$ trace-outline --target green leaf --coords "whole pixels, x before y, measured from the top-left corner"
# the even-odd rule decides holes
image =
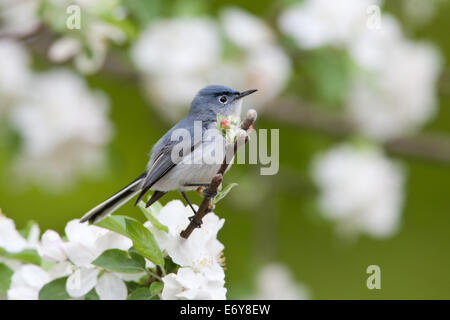
[[[310,79],[315,88],[315,93],[318,97],[317,98],[323,101],[329,106],[339,106],[340,102],[345,98],[344,94],[348,93],[349,82],[351,70],[351,61],[345,53],[340,50],[332,50],[329,48],[324,48],[324,49],[316,51],[314,55],[305,61],[307,71],[311,78]]]
[[[63,277],[54,280],[50,282],[43,286],[39,292],[39,300],[66,300],[71,298],[66,291],[66,282],[68,277]]]
[[[140,287],[132,292],[127,298],[127,300],[150,300],[151,296],[151,294],[149,288],[145,287]]]
[[[150,292],[151,296],[152,296],[156,295],[161,292],[164,286],[162,282],[152,282],[150,286]]]
[[[145,208],[145,202],[141,201],[140,201],[138,205],[139,208],[141,209],[148,221],[150,221],[153,226],[157,229],[163,231],[168,232],[168,227],[160,223],[156,217],[155,217],[159,212],[161,210],[162,206],[158,201],[156,202],[151,206],[147,208]]]
[[[170,257],[166,257],[165,259],[165,263],[164,267],[165,267],[166,274],[173,273],[177,273],[177,272],[180,267],[180,266],[174,263]]]
[[[158,265],[164,266],[164,261],[162,253],[151,232],[146,228],[139,222],[131,220],[126,220],[126,226],[127,236],[132,240],[135,250],[143,256]]]
[[[141,286],[138,282],[132,281],[125,281],[125,282],[127,289],[128,292],[132,292],[141,287]],[[146,280],[148,279],[148,276],[145,276]],[[142,284],[145,285],[145,282]]]
[[[93,264],[113,272],[130,273],[137,273],[145,271],[141,264],[129,256],[128,252],[117,249],[111,249],[104,252],[96,259],[91,263]]]
[[[11,283],[11,279],[13,274],[14,273],[12,269],[9,268],[6,264],[0,263],[0,294],[6,294],[8,289],[9,289]]]
[[[220,201],[224,198],[225,198],[227,194],[231,191],[232,188],[238,185],[237,183],[232,183],[226,186],[223,190],[219,191],[215,197],[214,198],[214,203],[218,203]]]
[[[162,5],[160,0],[154,0],[150,1],[146,0],[123,0],[123,4],[139,23],[140,25],[145,26],[152,20],[160,14],[161,9]]]
[[[95,288],[92,289],[92,290],[85,295],[85,300],[100,300],[100,299],[97,293],[96,292]]]
[[[128,251],[128,253],[132,259],[144,269],[145,269],[146,262],[144,258],[133,248],[135,247],[131,247]]]
[[[130,217],[118,215],[113,215],[115,216],[109,216],[105,218],[97,223],[95,225],[112,231],[128,237],[127,231],[126,228],[126,222],[127,220],[134,221],[138,223],[140,223],[138,221]]]
[[[29,263],[37,265],[41,265],[41,259],[39,255],[36,250],[32,249],[25,249],[22,251],[15,253],[11,253],[2,248],[0,248],[0,256],[7,257],[5,258],[15,259],[25,263]]]
[[[178,0],[173,3],[172,12],[173,16],[179,17],[180,16],[201,16],[207,14],[208,6],[208,1],[198,0],[184,1],[186,0]]]

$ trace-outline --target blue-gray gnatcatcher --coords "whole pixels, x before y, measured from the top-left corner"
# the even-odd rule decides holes
[[[80,222],[94,223],[116,210],[139,193],[136,203],[150,190],[155,191],[147,203],[147,207],[154,203],[169,191],[179,190],[194,212],[195,211],[184,192],[190,190],[194,190],[201,186],[207,186],[219,169],[221,163],[190,162],[182,160],[190,155],[195,157],[196,150],[208,148],[208,144],[214,144],[216,140],[206,142],[202,135],[200,141],[195,141],[194,123],[201,122],[201,129],[202,133],[215,127],[218,114],[225,116],[235,115],[239,119],[241,111],[242,98],[256,91],[255,89],[239,92],[225,86],[212,85],[201,89],[192,101],[188,114],[167,132],[151,149],[150,156],[146,171],[124,188],[88,212],[81,218]],[[188,142],[189,146],[188,151],[183,150],[179,161],[174,161],[172,151],[179,141],[173,141],[172,134],[178,130],[186,130],[191,138]]]

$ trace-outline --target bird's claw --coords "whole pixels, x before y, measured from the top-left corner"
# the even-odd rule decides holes
[[[194,221],[195,216],[190,216],[189,219],[190,222],[196,225],[196,228],[201,228],[201,226],[203,222],[201,221],[198,223]]]
[[[206,190],[203,190],[203,193],[204,197],[213,198],[217,195],[217,191],[215,192],[211,192],[213,193],[208,192],[208,189],[204,189]]]

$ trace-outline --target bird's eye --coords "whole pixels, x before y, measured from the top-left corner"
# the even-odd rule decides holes
[[[226,96],[221,96],[219,99],[219,101],[224,104],[228,101],[226,100],[228,100]]]

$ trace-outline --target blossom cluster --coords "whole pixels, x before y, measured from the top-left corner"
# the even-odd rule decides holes
[[[181,238],[179,234],[189,223],[189,217],[192,213],[190,207],[186,207],[179,201],[172,201],[163,207],[157,202],[152,209],[142,209],[148,221],[143,224],[132,218],[123,216],[108,217],[97,225],[81,224],[78,219],[69,221],[65,228],[65,234],[62,238],[56,231],[48,230],[39,237],[39,229],[36,224],[32,224],[27,231],[17,231],[12,220],[3,215],[0,216],[0,277],[1,281],[0,294],[9,299],[94,299],[111,300],[134,299],[226,299],[223,250],[224,246],[217,239],[217,233],[223,227],[224,219],[219,219],[214,213],[210,213],[205,217],[201,228],[195,231],[189,239]]]
[[[294,38],[300,48],[309,50],[329,46],[336,47],[346,51],[358,67],[352,75],[351,84],[345,102],[348,112],[362,133],[374,139],[381,140],[397,137],[418,129],[429,120],[435,113],[436,98],[435,85],[441,69],[441,59],[436,49],[431,45],[410,40],[405,37],[395,16],[381,12],[381,0],[346,0],[329,2],[325,0],[308,0],[287,9],[280,17],[279,22],[281,30]]]
[[[237,88],[259,88],[259,94],[249,98],[254,106],[258,107],[276,96],[284,89],[290,75],[291,61],[276,40],[275,32],[261,19],[239,8],[228,7],[221,10],[218,22],[207,16],[160,19],[151,22],[146,29],[142,31],[131,52],[132,60],[143,77],[145,92],[164,116],[175,120],[184,111],[199,88],[212,83],[219,83]]]
[[[299,49],[311,52],[325,48],[344,52],[352,65],[348,74],[348,87],[343,87],[345,93],[341,102],[345,109],[345,113],[355,125],[359,141],[363,136],[366,146],[361,148],[350,143],[335,147],[312,161],[312,177],[319,190],[318,204],[324,217],[336,222],[339,233],[364,234],[380,238],[392,235],[398,230],[403,205],[405,173],[376,147],[385,141],[415,133],[437,113],[436,85],[441,69],[441,58],[436,48],[431,45],[406,38],[395,16],[381,12],[382,0],[343,0],[339,1],[307,0],[285,9],[278,19],[280,30],[293,39]]]
[[[317,157],[313,163],[312,174],[314,179],[321,191],[319,205],[326,218],[337,223],[338,232],[346,234],[355,235],[359,233],[365,233],[375,237],[380,238],[392,235],[398,230],[401,222],[401,212],[403,204],[403,187],[404,183],[403,170],[398,164],[392,163],[383,155],[383,151],[373,146],[356,146],[349,144],[343,144]]]
[[[31,68],[31,58],[23,44],[13,40],[0,40],[0,114],[2,119],[8,120],[11,126],[22,138],[23,142],[14,163],[14,170],[19,178],[35,180],[44,185],[50,187],[66,185],[79,173],[91,172],[99,168],[104,164],[105,148],[112,136],[112,125],[107,117],[108,109],[108,101],[105,95],[99,91],[91,91],[83,78],[66,68],[56,68],[43,72],[34,72]]]

